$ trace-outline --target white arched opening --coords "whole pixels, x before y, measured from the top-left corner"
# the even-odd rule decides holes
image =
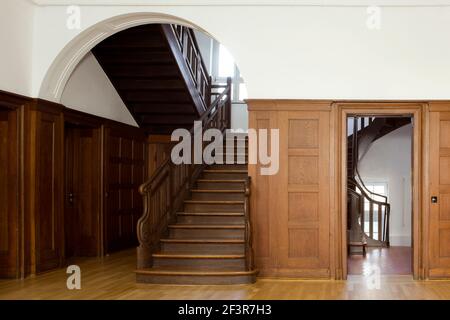
[[[103,21],[92,26],[81,33],[68,44],[64,48],[58,55],[51,65],[46,74],[40,88],[39,97],[53,102],[60,103],[61,97],[65,87],[73,71],[87,53],[99,43],[114,34],[129,28],[145,24],[158,23],[177,24],[186,26],[203,32],[209,35],[209,33],[198,26],[188,21],[178,17],[160,13],[132,13],[114,17]]]

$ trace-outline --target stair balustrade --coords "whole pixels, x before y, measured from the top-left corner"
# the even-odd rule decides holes
[[[176,218],[176,213],[183,206],[183,202],[189,194],[189,191],[206,166],[205,164],[185,164],[175,165],[169,157],[157,170],[150,179],[140,186],[139,190],[143,197],[145,211],[137,223],[137,232],[139,243],[137,250],[137,269],[151,268],[153,264],[152,255],[160,250],[160,239],[167,234],[168,227]],[[214,87],[220,89],[220,94],[212,94],[215,98],[208,109],[200,118],[203,130],[214,128],[223,132],[230,127],[231,89],[231,79],[228,79],[227,84]],[[250,194],[250,178],[247,178],[245,185],[245,200],[244,204],[245,226],[245,241],[246,267],[249,271],[253,269],[252,228],[250,218],[249,198]],[[193,127],[190,134],[193,136]]]

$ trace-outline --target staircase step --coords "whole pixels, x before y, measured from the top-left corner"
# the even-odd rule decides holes
[[[219,190],[223,189],[232,190],[244,190],[245,183],[245,179],[230,180],[208,179],[198,179],[196,184],[198,189]]]
[[[226,224],[224,225],[233,224],[237,224],[242,225],[245,221],[243,213],[234,213],[230,212],[222,213],[219,212],[215,213],[204,213],[200,212],[192,213],[186,213],[177,213],[177,222],[181,224],[208,224],[215,225]]]
[[[244,254],[245,250],[244,241],[240,239],[241,243],[233,242],[220,242],[217,240],[214,242],[185,242],[181,239],[168,239],[171,240],[175,240],[178,242],[169,242],[162,239],[161,242],[161,252],[166,253],[173,253],[196,254],[218,254],[216,253],[225,254]]]
[[[206,179],[229,180],[238,180],[247,178],[248,174],[248,170],[229,170],[225,169],[221,170],[209,169],[205,169],[202,174],[202,179]]]
[[[257,270],[245,271],[232,271],[225,269],[210,270],[206,269],[175,268],[175,267],[156,267],[154,268],[136,270],[136,276],[137,282],[143,283],[164,284],[200,284],[219,285],[242,284],[254,283],[256,280]]]
[[[244,239],[245,225],[204,225],[200,224],[196,225],[190,224],[176,224],[174,225],[169,225],[169,234],[170,238],[175,239],[212,239],[210,238],[219,239]]]
[[[192,200],[220,200],[224,201],[233,200],[244,200],[245,196],[245,192],[242,190],[217,190],[195,189],[191,189],[191,196]]]
[[[184,212],[244,212],[244,201],[230,200],[225,201],[217,200],[184,200]]]
[[[195,269],[198,268],[206,268],[210,270],[221,270],[225,269],[231,271],[245,271],[245,255],[241,254],[225,255],[214,254],[210,255],[190,254],[173,254],[157,253],[159,254],[152,254],[154,267],[183,267]]]
[[[207,169],[210,170],[247,170],[248,168],[248,162],[246,162],[242,164],[235,163],[233,164],[225,164],[227,163],[219,164],[215,164],[209,165]]]

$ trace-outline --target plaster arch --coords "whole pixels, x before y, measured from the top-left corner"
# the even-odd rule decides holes
[[[215,39],[211,34],[202,28],[184,19],[175,16],[162,13],[150,12],[141,12],[139,13],[132,13],[116,16],[102,21],[90,27],[82,32],[69,42],[57,56],[52,63],[46,73],[39,90],[39,98],[45,99],[53,102],[60,103],[61,97],[65,87],[71,75],[77,66],[86,54],[100,42],[118,32],[141,25],[156,23],[179,24],[202,32]]]

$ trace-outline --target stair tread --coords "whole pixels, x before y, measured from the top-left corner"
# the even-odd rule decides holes
[[[206,169],[202,172],[213,173],[247,173],[248,171],[248,170],[230,169]]]
[[[164,258],[185,259],[242,259],[246,258],[244,254],[195,254],[175,253],[156,253],[151,255],[155,258]]]
[[[234,217],[239,216],[244,216],[244,213],[234,212],[222,212],[224,213],[218,212],[178,212],[177,215],[184,216],[230,216]]]
[[[246,191],[242,190],[233,190],[215,189],[191,189],[191,192],[198,193],[243,193]]]
[[[204,182],[211,183],[243,183],[247,180],[241,179],[228,180],[218,179],[198,179],[197,182],[201,182],[206,183]]]
[[[223,204],[243,204],[244,202],[245,201],[233,200],[186,200],[183,202],[187,203],[191,203],[210,204],[218,204],[216,203]]]
[[[197,224],[174,224],[168,226],[169,228],[180,229],[244,229],[246,225],[217,225]]]
[[[240,244],[244,243],[244,239],[162,239],[159,241],[167,243],[191,243],[189,244],[196,243],[194,244],[201,243],[219,243],[236,244]]]
[[[139,269],[134,272],[139,274],[158,275],[169,275],[167,276],[176,275],[183,275],[190,276],[188,275],[197,276],[226,276],[253,275],[259,273],[256,269],[248,271],[222,270],[211,270],[206,268],[202,269],[191,269],[183,267],[152,267],[154,268],[143,269]]]

